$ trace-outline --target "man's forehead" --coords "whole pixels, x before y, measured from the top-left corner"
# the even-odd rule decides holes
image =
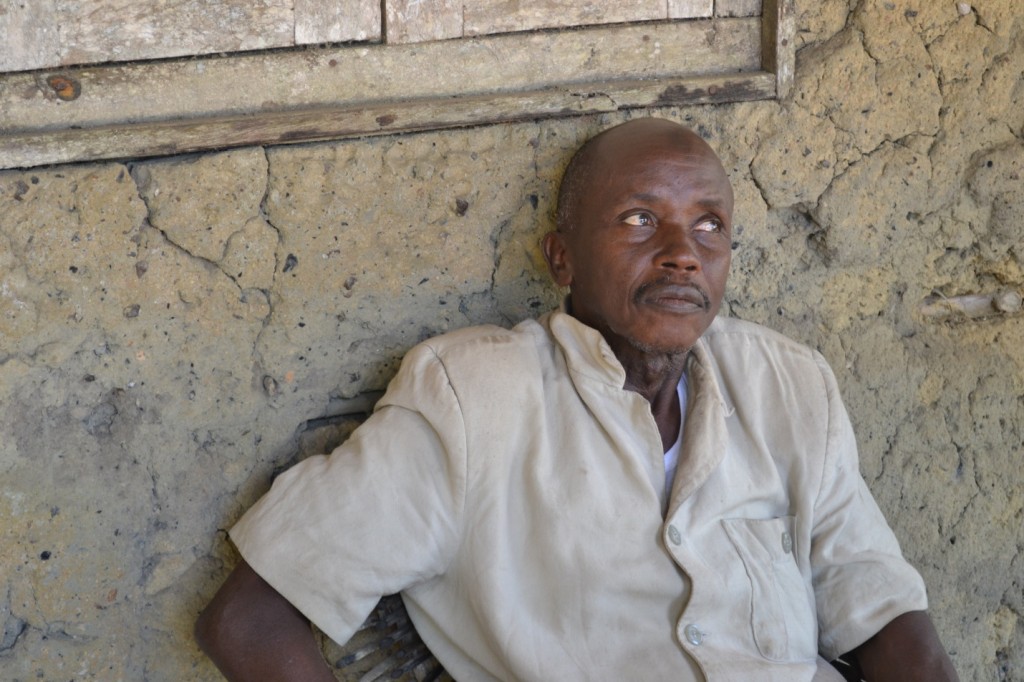
[[[607,129],[591,140],[599,146],[614,146],[621,144],[631,147],[648,142],[653,142],[657,144],[670,144],[683,147],[701,148],[713,152],[706,142],[694,131],[674,122],[664,119],[649,118],[635,120]]]
[[[731,210],[733,202],[733,196],[730,188],[727,184],[718,183],[700,188],[700,196],[693,202],[709,209]],[[653,204],[674,197],[675,193],[662,187],[653,187],[643,187],[640,191],[624,192],[619,196],[608,198],[619,201],[642,204]]]
[[[678,146],[671,144],[653,144],[646,146],[623,146],[607,149],[595,159],[590,172],[591,181],[608,189],[641,198],[650,197],[666,184],[667,178],[701,185],[709,200],[719,197],[725,204],[732,196],[731,183],[719,159],[709,147]]]
[[[682,128],[674,131],[655,131],[647,135],[611,136],[596,146],[593,160],[597,166],[615,166],[626,163],[642,163],[655,160],[679,165],[680,171],[700,172],[705,169],[722,167],[718,157],[712,149],[702,139]]]

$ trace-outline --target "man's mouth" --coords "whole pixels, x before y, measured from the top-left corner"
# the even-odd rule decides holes
[[[687,283],[679,283],[660,281],[655,281],[640,285],[634,296],[634,301],[639,304],[653,305],[673,311],[682,312],[706,311],[710,309],[710,299],[702,289],[695,285]]]

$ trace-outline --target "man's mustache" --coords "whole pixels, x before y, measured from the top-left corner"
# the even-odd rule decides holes
[[[661,298],[676,298],[691,301],[700,305],[706,310],[710,309],[711,302],[707,293],[699,286],[690,282],[675,282],[671,276],[665,276],[640,285],[634,295],[634,303],[640,303],[648,297]]]

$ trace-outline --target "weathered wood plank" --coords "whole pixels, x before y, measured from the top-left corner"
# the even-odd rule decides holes
[[[761,15],[762,9],[762,0],[715,0],[715,15],[722,17],[749,17]]]
[[[133,0],[57,0],[55,14],[49,19],[60,28],[60,64],[69,65],[162,58],[293,46],[295,27],[291,0],[220,0],[214,3],[203,0],[164,0],[158,3]]]
[[[352,48],[315,48],[292,52],[86,68],[57,72],[78,84],[79,96],[63,101],[48,80],[52,73],[14,74],[0,78],[0,130],[11,133],[169,119],[240,114],[260,115],[284,109],[481,93],[534,90],[562,84],[601,82],[616,78],[659,79],[712,72],[725,74],[760,69],[760,22],[749,18],[656,23],[618,27],[596,27],[575,31],[521,34],[396,46],[374,45]]]
[[[379,42],[382,37],[382,17],[380,0],[294,0],[295,41],[297,45],[355,41],[364,42]]]
[[[59,35],[53,20],[56,4],[56,0],[0,0],[0,71],[7,72],[44,68],[59,63]]]
[[[22,167],[98,159],[143,157],[219,148],[335,139],[641,107],[762,99],[777,96],[793,81],[792,0],[764,0],[765,21],[754,18],[720,18],[506,35],[405,45],[371,45],[349,48],[311,48],[298,51],[0,75],[0,167]]]
[[[633,81],[600,83],[574,88],[562,86],[534,92],[433,99],[297,111],[284,111],[258,116],[237,115],[213,119],[173,120],[137,125],[126,124],[29,134],[0,136],[0,157],[8,167],[27,167],[76,161],[178,154],[215,148],[307,142],[550,117],[602,112],[639,107],[700,104],[770,98],[774,95],[775,74],[757,72],[727,76],[707,76],[657,81]]]
[[[385,36],[388,43],[401,44],[457,38],[463,36],[463,9],[461,0],[387,0],[385,4],[386,10]]]
[[[474,0],[464,3],[464,35],[481,35],[546,28],[569,27],[667,19],[665,0],[592,0],[581,2],[577,0]]]
[[[796,26],[794,0],[763,0],[761,27],[762,31],[762,69],[777,75],[776,97],[783,100],[791,90],[795,72],[795,34]]]
[[[674,19],[699,18],[712,17],[714,10],[714,4],[715,0],[668,0],[667,6],[669,18]]]

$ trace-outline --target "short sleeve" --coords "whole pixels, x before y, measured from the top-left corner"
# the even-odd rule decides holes
[[[819,627],[819,644],[822,654],[831,660],[859,646],[896,617],[910,611],[927,609],[927,602],[924,583],[917,571],[905,561],[896,538],[882,514],[859,472],[857,449],[849,418],[840,398],[834,375],[819,354],[817,360],[824,377],[829,405],[827,443],[822,481],[815,505],[815,521],[812,533],[811,561]]]
[[[428,347],[422,346],[410,351],[373,415],[330,455],[310,457],[279,476],[268,493],[231,529],[230,535],[246,562],[261,576],[330,637],[341,644],[348,640],[383,595],[395,593],[443,573],[458,544],[465,490],[465,434],[459,407],[443,366]]]

